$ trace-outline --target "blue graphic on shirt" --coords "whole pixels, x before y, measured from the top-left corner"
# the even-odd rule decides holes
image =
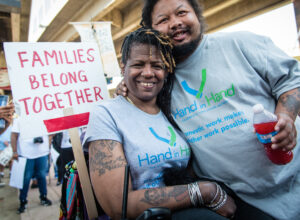
[[[152,127],[149,127],[149,129],[156,139],[157,138],[159,140],[164,142],[170,145],[170,146],[174,146],[175,148],[176,144],[176,134],[171,126],[168,126],[168,128],[170,132],[171,136],[170,140],[167,139],[160,136],[156,133]]]
[[[202,76],[200,85],[199,90],[191,88],[185,80],[181,81],[181,85],[185,92],[190,95],[195,96],[195,99],[188,104],[183,106],[179,105],[181,107],[177,107],[174,109],[172,109],[172,114],[175,120],[181,120],[182,122],[187,121],[194,117],[198,115],[215,109],[220,107],[228,102],[228,99],[232,98],[236,93],[234,83],[228,88],[217,90],[217,92],[210,91],[206,85],[206,69],[202,69]],[[207,87],[204,91],[204,87]]]
[[[196,96],[196,98],[200,99],[202,97],[204,88],[206,81],[206,69],[202,69],[202,78],[199,90],[198,91],[194,89],[190,88],[185,80],[181,82],[181,84],[184,90],[188,93],[192,95]]]

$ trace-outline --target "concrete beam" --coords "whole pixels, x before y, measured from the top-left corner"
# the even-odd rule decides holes
[[[40,37],[38,41],[50,42],[53,41],[64,41],[67,39],[59,40],[55,40],[60,36],[64,35],[66,31],[65,32],[66,27],[72,28],[72,35],[76,32],[74,28],[70,25],[67,23],[73,20],[74,15],[85,8],[86,8],[85,5],[87,5],[91,4],[91,0],[85,1],[69,0],[66,4],[56,16],[53,20],[46,28],[42,35]]]
[[[259,15],[271,10],[285,5],[292,2],[289,0],[266,0],[262,1],[252,0],[242,0],[231,6],[226,8],[223,10],[211,15],[206,18],[206,22],[208,25],[208,33],[216,31],[223,28],[240,22]]]
[[[101,20],[106,21],[111,21],[113,26],[118,27],[116,28],[121,28],[123,24],[123,20],[121,11],[117,9],[113,9],[110,13],[103,17]]]
[[[0,12],[15,13],[19,13],[20,11],[21,6],[20,1],[21,0],[0,0]]]
[[[112,36],[114,41],[124,37],[126,34],[138,28],[141,19],[141,15],[143,3],[143,1],[137,1],[129,5],[129,7],[123,9],[123,27],[120,29],[116,29],[112,30]]]
[[[29,41],[28,40],[29,26],[30,17],[31,5],[31,0],[21,0],[21,6],[20,23],[20,41],[25,42]]]
[[[205,9],[203,13],[204,17],[209,17],[209,16],[225,9],[226,8],[227,8],[237,3],[242,0],[225,0],[221,2],[212,6],[207,8],[206,6]],[[210,2],[212,2],[211,0]]]
[[[12,37],[12,41],[15,42],[19,42],[20,40],[20,16],[21,18],[20,14],[15,13],[11,13],[11,21]]]
[[[300,28],[300,0],[293,0],[294,9],[296,18],[297,30],[299,34]]]
[[[89,0],[83,1],[73,0],[69,0],[67,4],[64,7],[54,19],[52,23],[48,26],[38,41],[72,41],[78,38],[78,34],[74,28],[68,23],[71,22],[97,21],[102,19],[112,11],[115,9],[117,9],[120,4],[124,4],[125,0]],[[120,21],[117,21],[119,18],[116,19],[116,24],[120,26]],[[117,11],[113,13],[118,13]]]
[[[16,13],[20,13],[20,8],[14,7],[9,6],[0,4],[0,12],[13,13],[11,12]]]

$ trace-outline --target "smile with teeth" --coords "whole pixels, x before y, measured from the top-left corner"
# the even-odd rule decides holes
[[[152,88],[153,87],[155,83],[153,82],[139,82],[140,85],[144,87]]]
[[[182,32],[179,32],[173,35],[173,37],[178,37],[186,33],[185,31],[180,31]]]

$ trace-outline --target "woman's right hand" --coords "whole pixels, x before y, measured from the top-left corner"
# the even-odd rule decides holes
[[[114,93],[114,97],[118,96],[119,95],[126,97],[127,95],[127,90],[128,90],[126,85],[125,84],[124,80],[122,80],[117,86]]]

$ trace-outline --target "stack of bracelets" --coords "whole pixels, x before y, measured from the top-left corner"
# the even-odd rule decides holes
[[[192,183],[188,184],[188,191],[191,202],[194,207],[199,207],[204,205],[214,211],[216,211],[219,209],[226,203],[227,199],[227,194],[217,183],[213,183],[216,185],[216,193],[214,197],[209,203],[208,205],[205,205],[203,201],[203,200],[199,186],[197,182]],[[219,198],[218,200],[216,199]]]

